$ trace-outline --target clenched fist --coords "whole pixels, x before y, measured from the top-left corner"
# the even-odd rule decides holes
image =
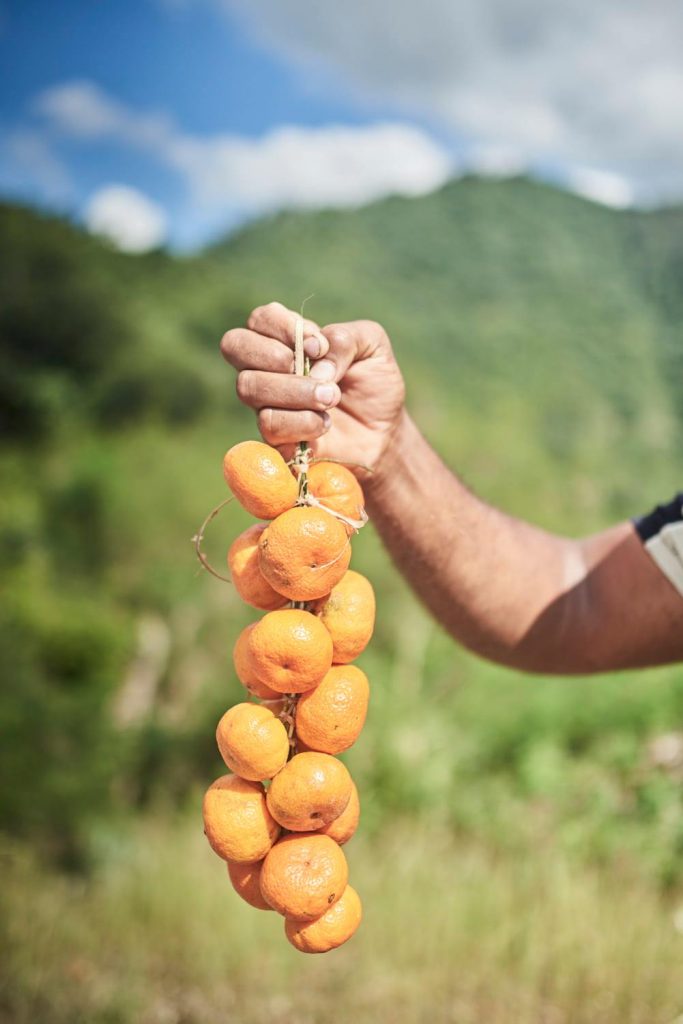
[[[221,340],[222,355],[237,371],[237,393],[241,401],[257,412],[259,429],[265,441],[289,454],[297,440],[309,441],[317,456],[331,457],[352,464],[362,463],[373,470],[378,467],[401,420],[405,393],[404,383],[387,334],[378,323],[363,320],[320,327],[310,320],[304,320],[304,348],[311,361],[310,377],[298,377],[293,374],[293,352],[297,314],[276,302],[256,308],[247,320],[247,327],[229,330]]]

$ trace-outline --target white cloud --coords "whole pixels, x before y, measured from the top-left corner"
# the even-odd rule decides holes
[[[157,145],[164,145],[174,132],[172,120],[163,114],[143,114],[132,111],[116,99],[111,97],[95,84],[86,80],[77,80],[53,86],[38,95],[33,104],[34,112],[40,115],[64,135],[85,140],[95,140],[112,137],[139,147],[152,148]]]
[[[121,184],[110,184],[101,188],[92,195],[85,209],[84,218],[87,228],[93,233],[106,238],[120,249],[127,252],[143,252],[161,245],[165,241],[167,226],[164,211],[148,197],[136,189]]]
[[[522,174],[528,170],[528,165],[523,155],[515,148],[508,146],[491,144],[475,145],[470,148],[467,157],[467,169],[484,177],[506,178]]]
[[[503,147],[518,152],[525,164],[558,162],[567,167],[603,167],[628,179],[641,200],[683,194],[683,64],[681,57],[683,6],[679,0],[571,0],[421,0],[421,4],[396,3],[388,14],[386,0],[348,0],[343,4],[313,7],[308,0],[216,0],[250,26],[255,39],[286,56],[307,75],[340,76],[360,97],[390,102],[407,113],[438,118],[464,141],[465,161],[469,145]]]
[[[230,201],[252,210],[272,209],[285,206],[303,208],[358,206],[388,194],[416,195],[430,191],[442,184],[452,174],[452,164],[445,152],[419,129],[399,124],[377,124],[353,128],[334,126],[313,129],[283,127],[259,139],[242,139],[228,136],[203,139],[177,138],[167,154],[176,167],[185,171],[198,199],[204,202]]]
[[[607,206],[620,209],[632,206],[634,199],[633,188],[624,178],[616,174],[599,169],[583,167],[571,169],[567,177],[567,185],[570,190],[584,197]]]
[[[330,126],[315,128],[284,126],[256,140],[227,134],[200,136],[184,133],[166,116],[142,114],[124,107],[89,82],[75,82],[57,85],[36,99],[36,110],[59,132],[82,139],[114,138],[124,144],[147,152],[184,176],[194,201],[201,206],[255,212],[286,207],[358,206],[388,194],[416,195],[438,188],[453,172],[453,161],[444,149],[418,128],[407,124],[383,123],[354,127]]]

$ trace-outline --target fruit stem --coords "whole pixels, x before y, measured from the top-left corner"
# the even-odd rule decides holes
[[[298,504],[308,499],[308,487],[307,474],[311,453],[310,447],[305,440],[298,442],[295,457],[292,461],[292,466],[298,477]],[[295,346],[294,373],[299,376],[308,376],[310,372],[310,361],[304,350],[304,324],[303,317],[298,315],[295,322]],[[298,694],[288,694],[282,716],[287,725],[290,748],[289,759],[297,753],[297,740],[295,723]],[[305,610],[305,602],[290,601],[288,606]]]
[[[299,376],[308,376],[310,372],[310,361],[304,351],[304,321],[302,316],[297,316],[295,323],[295,348],[294,373]],[[296,456],[294,462],[294,468],[298,475],[299,492],[298,496],[300,501],[308,496],[307,470],[310,458],[310,448],[307,442],[302,440],[298,443]]]
[[[208,525],[219,513],[223,508],[233,500],[234,496],[231,496],[223,501],[208,514],[198,531],[192,539],[197,557],[204,569],[217,578],[225,582],[232,583],[232,580],[228,577],[223,575],[213,568],[209,562],[201,547],[205,531]]]

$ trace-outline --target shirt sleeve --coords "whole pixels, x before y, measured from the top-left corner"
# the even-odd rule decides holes
[[[683,597],[683,492],[677,495],[669,504],[657,506],[652,512],[634,520],[635,527],[647,551],[664,574]]]

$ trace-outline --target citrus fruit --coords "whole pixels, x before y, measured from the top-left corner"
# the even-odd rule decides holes
[[[228,860],[227,865],[228,874],[233,887],[238,894],[249,904],[254,908],[269,911],[273,910],[263,898],[260,889],[261,869],[263,861],[251,863],[240,863]]]
[[[281,454],[275,449],[259,441],[249,440],[235,445],[224,456],[223,471],[226,482],[241,505],[256,518],[273,519],[295,504],[298,494],[298,485]]]
[[[313,833],[304,833],[297,835],[287,835],[274,845],[266,857],[261,870],[261,893],[266,902],[279,913],[300,920],[313,920],[326,912],[342,896],[348,881],[348,868],[343,851],[331,838]]]
[[[333,665],[317,687],[299,698],[296,714],[296,732],[308,749],[333,754],[338,754],[349,748],[359,736],[365,722],[369,698],[369,685],[365,673],[354,665]]]
[[[364,505],[364,496],[361,486],[351,471],[342,465],[331,462],[312,462],[307,471],[307,482],[309,492],[330,510],[338,512],[351,519],[361,521],[363,517]]]
[[[360,816],[360,805],[358,792],[356,786],[352,782],[352,792],[347,806],[340,816],[328,825],[319,830],[321,834],[327,835],[340,845],[343,845],[350,840],[357,828]]]
[[[311,831],[329,824],[343,812],[351,796],[352,780],[347,768],[342,762],[326,753],[309,751],[295,755],[271,781],[267,794],[267,805],[272,817],[283,827],[291,831]]]
[[[345,526],[331,514],[317,508],[297,507],[288,510],[273,520],[262,534],[259,543],[259,563],[262,574],[274,589],[293,601],[309,601],[317,599],[329,593],[346,571],[351,557],[351,545]]]
[[[244,779],[255,781],[270,779],[284,767],[289,754],[289,739],[284,725],[268,707],[252,703],[240,703],[228,710],[219,721],[216,732],[217,744],[223,759],[232,772]]]
[[[260,783],[244,780],[233,774],[227,774],[214,781],[205,794],[203,804],[205,833],[211,846],[220,857],[239,862],[251,862],[263,859],[281,831],[267,809],[264,787]]]
[[[310,921],[298,920],[289,916],[285,918],[285,934],[290,943],[303,953],[321,953],[326,952],[343,944],[355,933],[362,919],[362,908],[360,899],[355,889],[347,885],[341,897],[317,919]]]
[[[247,639],[248,666],[245,673],[277,693],[300,693],[312,688],[320,682],[332,664],[332,639],[319,619],[308,611],[289,608],[267,613],[251,630]]]
[[[262,532],[266,528],[264,524],[254,524],[238,536],[230,547],[227,558],[232,581],[240,597],[248,604],[259,609],[268,611],[283,607],[286,602],[286,598],[274,590],[263,576],[259,568],[258,555],[258,545]]]
[[[319,617],[329,631],[333,641],[333,660],[335,664],[346,664],[356,659],[366,647],[372,635],[375,618],[375,597],[373,589],[366,577],[353,570],[348,570],[327,596],[318,600],[311,610]]]
[[[252,623],[244,628],[240,633],[233,649],[233,659],[236,676],[249,692],[262,699],[277,699],[280,695],[265,685],[257,678],[249,650],[248,644],[249,636],[257,623]]]

